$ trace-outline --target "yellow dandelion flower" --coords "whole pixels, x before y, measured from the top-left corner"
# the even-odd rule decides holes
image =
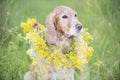
[[[20,25],[22,29],[23,27],[24,33],[25,33],[29,32],[31,29],[26,23],[22,22]]]
[[[85,41],[89,40],[93,40],[93,38],[88,32],[84,37],[84,39]]]
[[[35,20],[37,19],[31,18],[33,19],[28,18],[27,20],[27,24],[31,27],[33,27],[34,23],[38,22]]]
[[[94,51],[93,47],[88,47],[86,51],[86,55],[88,62],[90,60]]]
[[[87,28],[83,29],[82,35],[85,43],[85,44],[89,44],[89,40],[94,40],[92,36],[91,36],[89,32],[87,32],[88,28]]]
[[[53,63],[56,69],[59,67],[60,67],[60,61],[56,59],[53,59]]]
[[[21,28],[23,28],[27,26],[28,25],[24,22],[23,21],[20,25]]]
[[[88,28],[84,28],[82,32],[83,37],[84,36],[88,30]]]
[[[38,28],[41,30],[45,29],[44,25],[40,24],[39,23]]]
[[[37,65],[37,63],[35,59],[32,60],[32,65],[35,66]]]

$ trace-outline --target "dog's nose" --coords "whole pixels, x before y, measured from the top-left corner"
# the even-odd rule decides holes
[[[77,23],[75,27],[77,28],[75,29],[81,30],[82,29],[82,25],[78,24]]]

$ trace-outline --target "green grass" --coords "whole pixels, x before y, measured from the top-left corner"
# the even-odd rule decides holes
[[[120,30],[120,7],[119,5],[120,1],[118,0],[68,0],[0,0],[0,80],[23,80],[23,76],[25,72],[29,70],[30,65],[31,61],[29,58],[29,56],[25,53],[27,48],[29,47],[25,41],[24,42],[19,40],[19,33],[22,33],[22,30],[19,26],[21,22],[26,21],[27,18],[35,18],[40,22],[45,25],[45,21],[46,17],[51,10],[56,7],[60,5],[65,5],[70,7],[77,11],[79,20],[80,20],[84,27],[85,27],[89,28],[89,32],[93,35],[94,39],[94,41],[90,43],[94,48],[94,53],[89,63],[88,63],[90,70],[90,80],[120,80]],[[103,63],[100,67],[97,67],[94,63],[99,60]]]

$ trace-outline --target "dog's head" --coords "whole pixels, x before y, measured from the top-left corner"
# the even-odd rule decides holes
[[[61,35],[67,35],[68,37],[72,36],[76,36],[81,33],[82,29],[82,24],[78,21],[77,17],[77,13],[75,11],[68,7],[64,6],[62,6],[55,8],[48,16],[46,22],[47,26],[46,24],[47,28],[48,31],[47,32],[48,34],[46,35],[50,35],[48,36],[50,40],[50,37],[53,41],[55,37],[56,38],[58,35],[55,34],[59,33]],[[51,37],[49,36],[51,35]]]

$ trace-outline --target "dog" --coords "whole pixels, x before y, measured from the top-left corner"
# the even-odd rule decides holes
[[[77,17],[77,13],[72,9],[66,6],[60,6],[56,8],[51,12],[50,12],[46,19],[46,34],[45,32],[46,36],[47,44],[49,45],[53,45],[61,47],[59,46],[64,45],[68,48],[64,48],[67,49],[68,49],[67,52],[69,51],[69,46],[72,42],[72,40],[73,38],[76,43],[80,41],[80,39],[79,35],[82,33],[83,27],[81,23],[78,19]],[[46,78],[43,80],[74,80],[74,70],[73,68],[67,69],[69,70],[65,73],[64,73],[62,68],[56,71],[54,68],[54,67],[51,66],[51,69],[47,72],[49,73],[46,73],[44,77]],[[32,71],[27,72],[24,76],[24,80],[32,80],[30,79],[37,80],[41,80],[39,76],[40,75],[37,75],[34,71]],[[83,80],[85,80],[84,78]],[[86,80],[88,80],[87,78]]]
[[[48,15],[48,16],[46,20],[46,24],[47,30],[46,35],[46,39],[49,45],[50,44],[59,46],[62,45],[69,45],[71,41],[70,39],[72,39],[69,37],[74,37],[75,41],[77,41],[77,38],[82,31],[83,28],[81,23],[80,22],[77,18],[77,13],[73,10],[70,8],[66,6],[60,6],[56,8]]]

